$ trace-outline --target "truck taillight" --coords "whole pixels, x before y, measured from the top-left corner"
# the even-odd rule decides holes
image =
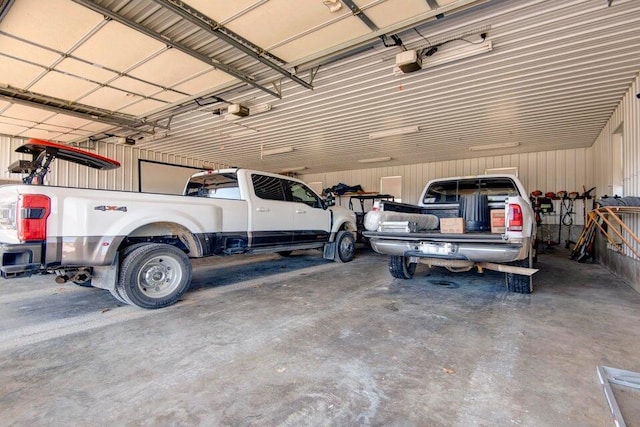
[[[523,214],[521,206],[517,204],[509,204],[509,214],[508,231],[523,231]]]
[[[22,242],[31,241],[40,241],[46,239],[46,228],[47,218],[50,212],[50,200],[47,196],[34,194],[27,194],[20,196],[17,208],[17,225],[18,237]]]

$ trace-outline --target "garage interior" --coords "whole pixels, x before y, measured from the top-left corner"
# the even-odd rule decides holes
[[[638,318],[640,303],[640,245],[616,246],[598,233],[595,259],[583,264],[570,260],[565,240],[575,241],[594,202],[607,196],[640,196],[640,2],[632,0],[245,0],[232,2],[196,0],[0,0],[0,171],[25,156],[14,151],[31,138],[63,143],[120,161],[121,168],[101,172],[58,161],[47,178],[46,185],[131,191],[180,192],[183,182],[161,176],[174,168],[188,171],[236,166],[298,177],[318,191],[338,184],[359,185],[368,193],[389,192],[402,202],[416,204],[428,179],[480,174],[488,170],[515,170],[528,191],[590,193],[593,197],[576,200],[570,228],[562,224],[560,199],[537,233],[548,243],[539,256],[532,295],[507,294],[500,273],[456,273],[420,265],[413,280],[392,279],[384,257],[361,245],[354,262],[339,265],[322,260],[314,251],[301,251],[286,259],[271,254],[196,260],[193,286],[180,303],[158,311],[120,305],[105,290],[53,283],[50,276],[3,280],[0,296],[0,406],[6,425],[91,425],[109,423],[145,425],[604,425],[614,422],[595,368],[605,365],[640,373]],[[628,425],[640,424],[640,392],[620,387],[614,391]],[[639,215],[627,215],[625,236],[640,235]],[[1,184],[20,183],[20,174],[2,173]]]

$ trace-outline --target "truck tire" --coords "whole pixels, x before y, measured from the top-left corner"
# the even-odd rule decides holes
[[[155,309],[165,307],[174,304],[187,290],[191,281],[192,269],[188,256],[181,250],[168,244],[148,243],[134,249],[124,257],[120,266],[119,280],[115,291],[125,300],[131,304],[148,309]]]
[[[524,294],[529,294],[533,291],[532,276],[521,275],[512,273],[505,273],[506,284],[508,292],[512,292]],[[532,268],[532,254],[530,254],[529,258],[511,263],[511,265],[528,268]]]
[[[121,303],[128,305],[131,305],[131,303],[126,300],[119,294],[117,290],[117,285],[115,289],[110,289],[109,291],[112,296],[118,301]]]
[[[130,300],[129,300],[126,294],[121,294],[118,289],[117,284],[114,289],[109,291],[114,298],[120,302],[129,305],[136,305]],[[128,256],[132,251],[146,244],[144,243],[135,243],[137,244],[130,245],[120,250],[119,259],[122,260]]]
[[[414,274],[416,269],[417,263],[410,263],[408,257],[392,255],[393,256],[389,256],[389,269],[391,274],[394,278],[405,279],[411,279]]]
[[[337,262],[345,263],[353,260],[355,253],[355,239],[353,235],[350,231],[342,230],[338,232],[335,243],[336,245],[334,260]]]

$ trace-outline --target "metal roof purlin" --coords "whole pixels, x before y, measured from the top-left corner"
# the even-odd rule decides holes
[[[136,22],[122,16],[102,6],[97,4],[92,0],[71,0],[77,3],[122,24],[127,26],[154,39],[172,47],[241,80],[246,83],[275,97],[281,99],[281,95],[257,83],[241,72],[230,66],[189,48],[180,43],[174,42],[161,34],[151,30]]]
[[[193,8],[178,0],[151,0],[178,15],[230,45],[236,48],[293,81],[308,89],[313,89],[312,85],[287,71],[279,65],[273,63],[271,59],[275,60],[284,65],[286,62],[263,49],[246,39],[235,33]]]
[[[352,0],[341,0],[351,10],[353,15],[360,19],[371,31],[378,31],[379,29],[373,22]]]

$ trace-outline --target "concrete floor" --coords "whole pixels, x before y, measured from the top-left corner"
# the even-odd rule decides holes
[[[470,426],[522,425],[529,426],[605,426],[614,425],[596,373],[597,364],[640,372],[640,295],[600,266],[569,261],[567,253],[559,249],[556,254],[541,254],[534,295],[509,294],[504,291],[502,273],[454,273],[420,266],[413,281],[391,280],[384,257],[365,250],[349,265],[323,261],[317,251],[302,252],[287,259],[271,256],[220,258],[197,263],[192,290],[175,306],[153,312],[117,304],[105,290],[54,284],[52,275],[0,282],[0,425],[181,425],[288,426],[313,425]],[[628,425],[640,425],[640,398],[635,391],[618,390]]]

